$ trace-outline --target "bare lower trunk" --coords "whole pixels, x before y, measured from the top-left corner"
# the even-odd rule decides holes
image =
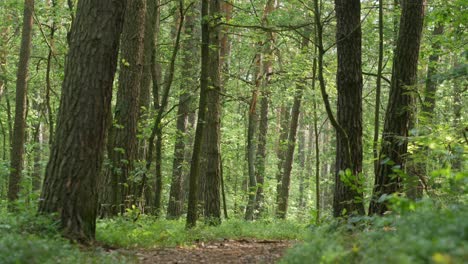
[[[31,50],[32,31],[34,6],[34,0],[25,0],[24,5],[23,23],[21,43],[21,47],[17,72],[16,87],[16,94],[14,127],[12,137],[11,159],[9,180],[8,197],[9,202],[13,202],[17,200],[19,195],[22,171],[24,163],[24,148],[26,124],[27,100],[27,92],[28,68]]]
[[[58,115],[57,129],[53,143],[49,162],[47,166],[39,207],[39,213],[59,213],[62,231],[66,237],[77,241],[86,242],[94,240],[95,235],[97,208],[97,184],[102,162],[106,130],[108,126],[113,84],[117,61],[119,42],[123,19],[124,1],[106,0],[97,1],[83,0],[78,2],[75,21],[72,26],[69,51],[65,71],[60,108]]]

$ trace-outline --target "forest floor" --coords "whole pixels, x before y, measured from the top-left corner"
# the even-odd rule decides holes
[[[131,253],[136,255],[138,262],[143,264],[162,263],[184,264],[187,263],[207,263],[211,264],[222,263],[276,263],[283,255],[287,249],[294,245],[295,241],[281,240],[250,240],[245,239],[237,240],[227,240],[215,242],[199,242],[191,246],[183,246],[168,248],[137,250]]]

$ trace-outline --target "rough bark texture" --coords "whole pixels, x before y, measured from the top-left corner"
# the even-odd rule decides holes
[[[388,209],[386,202],[378,201],[381,196],[390,194],[401,191],[402,178],[400,177],[399,172],[404,170],[405,164],[405,157],[407,153],[407,143],[408,129],[411,119],[411,107],[413,103],[411,91],[417,80],[417,68],[424,16],[425,0],[404,0],[402,3],[402,11],[396,50],[394,55],[390,94],[387,108],[383,133],[381,151],[379,157],[379,167],[375,179],[373,198],[370,204],[369,214],[382,214]]]
[[[346,134],[337,132],[336,136],[337,142],[336,156],[334,200],[333,205],[333,215],[336,217],[343,215],[358,214],[365,214],[363,202],[363,187],[361,183],[362,163],[363,156],[362,137],[362,86],[361,53],[360,0],[335,0],[335,7],[337,19],[337,30],[336,35],[338,59],[338,69],[336,78],[338,94],[337,105],[337,121]],[[344,173],[348,170],[352,174]]]
[[[290,111],[289,107],[281,106],[279,110],[278,118],[279,120],[279,137],[277,147],[277,157],[278,161],[277,166],[278,170],[276,174],[276,179],[277,183],[276,190],[276,202],[278,205],[280,197],[282,180],[283,172],[283,165],[286,155],[288,135],[289,130],[288,129],[289,125]]]
[[[137,155],[137,133],[139,109],[139,96],[143,65],[145,24],[146,4],[146,0],[134,0],[127,2],[121,40],[120,70],[118,84],[119,84],[116,103],[114,120],[109,132],[108,143],[108,155],[110,162],[110,166],[105,176],[106,177],[101,203],[101,217],[109,217],[125,212],[125,208],[135,201],[130,195],[129,188],[132,184],[129,180],[133,169],[133,165]]]
[[[184,176],[186,173],[186,149],[186,145],[189,143],[187,134],[190,128],[189,117],[193,100],[193,94],[197,86],[196,82],[199,66],[199,61],[198,32],[196,24],[196,18],[197,12],[195,4],[187,15],[184,27],[184,31],[188,39],[182,45],[183,58],[184,64],[181,75],[183,79],[179,99],[176,124],[177,128],[177,132],[174,149],[174,157],[172,173],[172,180],[167,211],[167,219],[178,219],[181,215],[183,211],[184,193]]]
[[[264,195],[264,187],[266,164],[266,146],[267,142],[268,122],[269,100],[268,92],[264,92],[261,99],[260,112],[259,129],[257,142],[256,165],[256,171],[257,187],[258,185],[256,196],[256,211],[257,217],[261,215],[263,211]]]
[[[295,150],[297,132],[299,117],[300,109],[304,87],[302,85],[298,84],[296,88],[296,92],[294,97],[294,101],[291,113],[291,118],[288,136],[287,145],[286,155],[283,165],[283,176],[282,174],[280,193],[278,201],[278,206],[276,214],[277,218],[285,219],[287,214],[289,197],[289,193],[291,177],[292,166],[294,157],[294,148]]]
[[[75,19],[71,29],[70,46],[66,66],[56,132],[46,173],[39,206],[39,213],[58,213],[61,221],[61,227],[65,236],[72,239],[84,242],[94,239],[97,208],[97,184],[103,157],[103,153],[106,131],[108,127],[112,88],[117,62],[120,35],[123,21],[124,1],[108,0],[95,1],[87,0],[80,0],[78,4]]]
[[[196,226],[198,207],[198,187],[200,168],[200,164],[206,117],[207,99],[207,94],[209,87],[209,67],[210,60],[209,55],[210,47],[209,24],[207,19],[202,19],[209,15],[208,11],[209,9],[209,0],[202,0],[201,9],[201,34],[202,38],[201,47],[201,63],[200,88],[199,109],[196,129],[193,150],[190,170],[189,183],[189,190],[188,207],[186,223],[187,228],[192,228]]]
[[[205,184],[204,211],[205,222],[216,225],[221,223],[220,198],[220,183],[221,179],[220,156],[220,145],[221,97],[220,60],[220,32],[218,24],[220,20],[219,14],[220,10],[220,4],[218,0],[211,0],[209,8],[210,23],[209,32],[209,45],[210,47],[208,57],[209,61],[208,76],[209,83],[207,93],[207,105],[206,128],[207,140],[205,143],[207,147],[207,163]]]
[[[20,188],[21,176],[24,163],[24,150],[26,123],[27,100],[28,67],[30,58],[33,20],[34,4],[34,0],[25,0],[24,5],[23,21],[20,52],[17,72],[16,87],[16,94],[14,126],[12,137],[12,146],[11,150],[9,183],[8,194],[8,199],[10,203],[18,199]]]
[[[440,23],[435,26],[435,27],[432,33],[433,38],[431,47],[432,53],[429,58],[424,94],[424,101],[421,110],[423,117],[428,120],[425,120],[427,124],[431,124],[433,119],[434,112],[436,105],[436,95],[438,83],[437,78],[437,68],[441,51],[441,45],[440,40],[437,38],[444,33],[444,26]]]

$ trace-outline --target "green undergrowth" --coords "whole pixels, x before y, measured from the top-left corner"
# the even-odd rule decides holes
[[[162,220],[158,220],[148,216],[144,216],[136,221],[122,217],[109,220],[102,220],[98,222],[97,235],[97,240],[110,245],[119,247],[132,248],[170,247],[182,245],[190,245],[199,241],[218,241],[226,239],[248,239],[271,240],[300,240],[304,239],[305,224],[299,223],[294,221],[264,220],[249,222],[237,219],[233,219],[225,220],[220,226],[208,226],[201,223],[195,228],[190,230],[185,230],[185,219],[176,221]]]
[[[282,263],[396,263],[402,264],[425,263],[447,264],[468,263],[468,208],[465,204],[461,204],[442,207],[434,205],[431,201],[423,201],[418,203],[414,203],[406,209],[383,217],[363,217],[350,219],[345,223],[340,223],[336,221],[317,227],[312,227],[305,242],[289,250]]]
[[[126,263],[132,259],[117,253],[109,253],[100,248],[84,248],[72,243],[61,237],[57,230],[57,226],[50,218],[42,216],[36,216],[34,212],[30,211],[24,211],[13,214],[4,212],[0,215],[0,263],[5,264],[31,264],[74,263],[85,264],[92,263],[101,264]]]

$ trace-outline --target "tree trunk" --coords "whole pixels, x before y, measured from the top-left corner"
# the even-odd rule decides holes
[[[23,25],[22,29],[21,46],[17,71],[16,88],[16,94],[14,128],[12,138],[11,159],[8,194],[8,200],[10,203],[16,201],[19,195],[22,171],[24,163],[24,151],[26,123],[27,101],[28,66],[31,52],[32,29],[33,23],[34,0],[25,0],[24,4]]]
[[[146,0],[134,0],[127,2],[121,39],[120,71],[119,76],[117,97],[114,120],[109,132],[108,147],[108,154],[110,161],[110,167],[105,175],[106,178],[101,203],[101,217],[110,217],[115,216],[119,213],[123,214],[133,201],[130,196],[129,187],[132,184],[129,179],[132,173],[134,162],[137,156],[137,134],[139,107],[139,97],[143,63],[146,5]]]
[[[405,157],[407,153],[407,145],[408,129],[411,119],[411,108],[413,104],[411,90],[416,83],[417,79],[417,68],[424,16],[424,12],[425,0],[409,1],[411,0],[402,0],[402,11],[396,50],[394,55],[392,75],[390,92],[382,138],[381,152],[379,156],[379,167],[375,179],[373,198],[370,204],[369,214],[382,214],[388,209],[386,201],[381,201],[381,196],[395,193],[401,191],[402,179],[399,172],[404,171],[405,163]]]
[[[301,211],[305,209],[306,201],[306,177],[305,172],[306,156],[306,131],[304,121],[304,114],[300,115],[298,137],[298,152],[299,174],[299,190],[298,207]]]
[[[437,68],[439,61],[441,50],[441,40],[437,39],[444,33],[444,26],[439,22],[435,27],[432,33],[433,38],[431,48],[432,53],[429,57],[429,61],[428,66],[425,86],[424,95],[424,101],[421,110],[423,117],[428,120],[425,120],[427,124],[431,124],[433,120],[433,117],[436,104],[436,97],[437,87],[439,83],[437,79]]]
[[[289,121],[290,117],[290,112],[289,107],[283,106],[280,107],[278,116],[279,122],[279,137],[277,147],[277,157],[278,161],[277,166],[278,170],[276,174],[276,179],[277,183],[276,190],[276,203],[278,206],[280,198],[283,172],[283,169],[284,165],[283,165],[286,155],[287,146]]]
[[[182,214],[184,198],[184,177],[186,169],[185,162],[186,164],[185,154],[188,141],[189,123],[189,117],[193,100],[193,93],[197,85],[196,82],[198,72],[199,56],[199,50],[197,46],[199,42],[196,24],[196,16],[197,10],[194,5],[187,15],[184,30],[188,37],[183,46],[183,57],[184,65],[181,73],[183,80],[182,82],[176,121],[177,131],[174,147],[174,156],[172,178],[167,211],[167,219],[178,219]]]
[[[59,213],[63,234],[68,238],[82,242],[94,241],[95,234],[97,207],[97,184],[102,162],[106,130],[108,126],[111,103],[112,89],[117,62],[120,35],[122,27],[124,8],[124,1],[105,0],[98,1],[80,0],[77,7],[76,18],[72,26],[69,51],[66,66],[56,132],[46,173],[39,206],[39,213]]]
[[[287,149],[285,154],[286,158],[283,164],[283,176],[282,174],[280,193],[278,202],[278,206],[276,214],[278,218],[285,219],[286,217],[288,208],[289,192],[291,177],[292,165],[293,161],[297,130],[301,103],[303,92],[304,87],[299,83],[296,88],[296,92],[294,97],[294,101],[291,113],[291,119],[288,136],[287,145]]]
[[[206,108],[207,113],[206,124],[207,141],[205,143],[207,147],[207,162],[204,203],[204,212],[205,222],[212,225],[217,225],[221,223],[220,198],[220,169],[220,139],[221,103],[220,55],[220,30],[218,24],[222,18],[219,17],[220,7],[220,2],[217,0],[211,0],[209,7],[210,26],[209,29],[209,43],[210,47],[208,56],[209,60],[208,76],[209,82],[207,93],[207,104]]]
[[[363,150],[362,141],[362,88],[361,51],[361,27],[360,0],[335,0],[335,7],[337,18],[337,30],[336,35],[338,59],[338,68],[336,77],[338,94],[337,105],[337,121],[344,133],[337,131],[336,137],[337,141],[335,172],[335,183],[333,209],[333,216],[338,217],[344,215],[361,214],[365,214],[363,202],[362,169]]]
[[[269,94],[265,90],[262,94],[260,109],[260,116],[258,138],[257,146],[256,163],[256,171],[257,187],[258,185],[256,196],[256,205],[255,209],[257,217],[262,215],[264,206],[264,187],[266,164],[266,147],[267,141],[268,121],[269,99]]]
[[[209,87],[209,74],[210,60],[209,56],[210,50],[210,38],[209,23],[207,19],[201,19],[201,34],[202,38],[201,43],[201,63],[200,86],[199,109],[196,129],[193,150],[190,170],[189,183],[189,190],[188,207],[186,223],[186,228],[191,228],[195,227],[198,216],[198,183],[200,171],[200,162],[202,154],[202,148],[206,118],[207,98],[207,94]],[[202,0],[201,7],[201,16],[204,18],[209,15],[209,4],[210,0]]]
[[[384,37],[383,32],[384,28],[383,11],[383,0],[379,0],[378,4],[379,6],[379,16],[378,20],[379,28],[379,53],[377,74],[376,81],[376,97],[374,115],[374,128],[373,145],[374,173],[378,172],[377,171],[378,165],[378,145],[380,129],[380,118],[381,96],[381,86],[383,66],[384,48]]]

